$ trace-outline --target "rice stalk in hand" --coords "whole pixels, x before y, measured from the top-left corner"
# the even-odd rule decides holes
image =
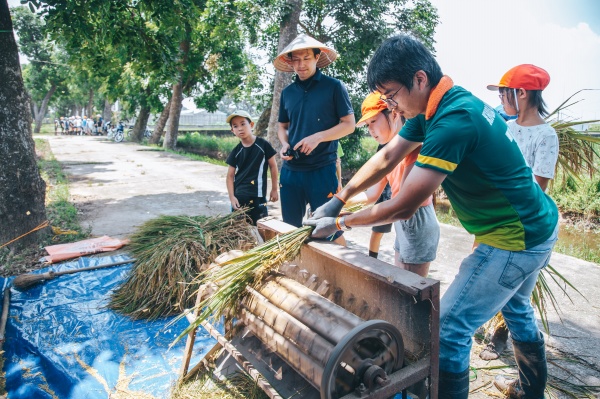
[[[549,263],[546,268],[542,269],[539,275],[532,293],[531,298],[532,303],[538,310],[542,324],[547,334],[550,334],[549,324],[547,318],[547,304],[550,303],[562,323],[562,319],[560,314],[560,310],[558,302],[553,292],[548,284],[548,277],[550,277],[572,304],[574,302],[566,288],[568,286],[574,290],[587,301],[587,298],[570,282],[552,266]]]
[[[370,205],[363,202],[359,202],[351,205],[345,206],[341,210],[340,214],[350,213],[354,213],[370,207]]]
[[[189,295],[199,287],[194,281],[203,268],[210,264],[220,253],[235,249],[245,248],[257,245],[252,231],[254,228],[245,217],[243,209],[223,216],[210,217],[202,216],[161,216],[144,223],[131,238],[130,250],[138,258],[125,283],[114,291],[109,304],[110,308],[136,319],[141,318],[153,319],[178,313],[194,305],[194,301]]]
[[[199,284],[214,283],[219,287],[197,306],[198,316],[194,322],[182,332],[172,345],[180,339],[184,337],[192,330],[196,328],[203,322],[210,319],[214,320],[236,309],[240,301],[247,292],[246,287],[256,288],[272,272],[277,270],[286,261],[290,261],[297,257],[303,244],[311,235],[313,227],[309,226],[304,226],[288,233],[277,236],[265,243],[246,252],[242,255],[223,263],[218,267],[208,269],[199,276]]]

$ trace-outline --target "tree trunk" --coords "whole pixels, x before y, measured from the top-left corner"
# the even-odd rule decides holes
[[[174,150],[176,147],[180,116],[182,107],[183,93],[182,87],[185,80],[184,71],[188,61],[188,57],[190,49],[191,33],[191,26],[185,22],[185,38],[180,43],[180,49],[181,57],[179,69],[179,79],[173,86],[173,90],[167,130],[163,144],[163,148]]]
[[[0,246],[23,235],[25,235],[7,246],[11,250],[38,243],[44,237],[49,229],[45,228],[32,232],[46,221],[45,200],[45,184],[40,175],[36,161],[34,143],[31,133],[31,117],[29,100],[22,79],[17,46],[15,39],[7,0],[0,0],[0,82],[0,139],[0,209]]]
[[[182,85],[180,81],[173,85],[173,91],[171,99],[171,103],[168,120],[167,129],[163,143],[163,148],[174,150],[176,146],[178,132],[180,113],[181,113],[183,96],[182,91]]]
[[[34,133],[40,133],[42,122],[47,110],[50,99],[56,90],[58,85],[53,84],[50,89],[45,96],[39,109],[36,109],[35,116],[35,126]],[[36,108],[38,107],[33,107]]]
[[[31,105],[31,110],[34,122],[38,119],[39,111],[38,105],[37,104],[30,96],[29,98]]]
[[[291,81],[292,73],[275,71],[273,90],[273,96],[267,135],[267,138],[277,152],[282,146],[277,134],[278,130],[278,120],[281,92]],[[284,16],[280,25],[280,32],[278,46],[278,55],[297,35],[297,29],[303,2],[302,0],[287,0],[286,8],[290,11],[286,16]],[[277,161],[280,166],[281,160],[277,156]]]
[[[150,144],[158,144],[164,132],[164,128],[166,124],[169,117],[170,110],[171,104],[171,99],[170,97],[155,125],[152,136],[149,141]]]
[[[103,112],[102,114],[103,122],[104,123],[111,121],[112,113],[111,109],[112,107],[112,103],[107,100],[105,100]]]
[[[143,136],[143,132],[145,131],[150,114],[150,110],[148,106],[141,106],[140,110],[137,117],[136,122],[132,130],[130,140],[136,142],[141,142]]]
[[[271,104],[268,104],[265,108],[256,122],[254,131],[256,136],[262,137],[266,137],[268,133],[268,130],[271,112]]]
[[[89,118],[93,118],[93,114],[92,116],[93,110],[93,105],[94,93],[93,89],[90,89],[89,94],[88,103],[87,107],[86,116]]]

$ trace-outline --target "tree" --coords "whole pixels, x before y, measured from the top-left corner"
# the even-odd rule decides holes
[[[281,93],[286,86],[291,82],[292,74],[276,70],[273,85],[273,96],[271,102],[271,106],[267,137],[269,141],[277,151],[281,150],[282,145],[278,137],[278,121]],[[288,0],[284,9],[288,12],[282,16],[280,24],[279,37],[277,49],[277,54],[281,52],[298,34],[297,30],[302,8],[302,0]],[[280,157],[277,161],[280,162]]]
[[[256,32],[256,43],[260,43],[260,47],[268,51],[272,59],[299,33],[305,33],[326,44],[330,45],[340,53],[342,57],[326,68],[326,73],[343,81],[347,86],[355,111],[359,111],[362,100],[368,92],[365,78],[368,61],[376,48],[384,39],[399,31],[409,32],[418,37],[432,50],[434,44],[433,35],[438,22],[437,11],[428,0],[360,0],[338,1],[308,0],[263,0],[257,2],[262,4],[265,11],[260,17],[269,28]],[[268,134],[269,141],[277,148],[281,147],[277,135],[277,121],[281,91],[290,82],[290,74],[275,73],[273,87],[273,93]],[[351,135],[342,139],[345,151],[350,157],[359,147],[359,135]],[[274,13],[273,8],[282,10]],[[278,44],[275,51],[274,42]]]
[[[46,221],[45,200],[45,183],[40,176],[35,157],[34,143],[31,132],[31,117],[29,101],[22,78],[17,45],[13,32],[13,27],[7,0],[0,0],[0,82],[0,132],[0,199],[0,247],[16,238],[22,237],[7,246],[13,249],[36,243],[44,237],[47,231],[44,227]]]
[[[35,125],[34,132],[39,134],[41,127],[42,121],[47,111],[49,102],[54,94],[66,77],[69,69],[63,57],[53,41],[48,38],[45,32],[43,19],[39,18],[26,7],[14,7],[11,12],[19,39],[20,52],[29,58],[30,63],[25,78],[25,84],[32,101]]]

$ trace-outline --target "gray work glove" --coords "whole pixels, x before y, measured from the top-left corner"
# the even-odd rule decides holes
[[[327,217],[334,218],[338,216],[340,212],[344,205],[344,204],[340,199],[335,196],[333,196],[330,200],[321,206],[316,209],[310,218],[311,219],[319,219]]]
[[[304,221],[303,225],[307,226],[311,226],[315,227],[310,237],[317,238],[325,238],[330,236],[334,234],[338,231],[336,224],[336,217],[324,217],[317,219],[309,219]]]

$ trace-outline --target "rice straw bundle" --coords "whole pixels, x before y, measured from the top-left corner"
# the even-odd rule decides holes
[[[213,261],[215,257],[221,253],[234,249],[244,249],[255,246],[257,242],[253,226],[247,221],[243,209],[223,216],[210,217],[202,216],[162,216],[144,223],[131,238],[130,250],[137,259],[125,283],[113,292],[109,305],[111,309],[130,316],[135,319],[142,318],[153,319],[182,312],[186,308],[193,306],[195,300],[189,296],[198,288],[198,281],[194,282],[200,272]]]
[[[211,268],[202,273],[199,277],[201,283],[214,283],[218,288],[197,306],[198,316],[194,322],[182,332],[175,342],[182,338],[192,330],[196,328],[203,322],[209,319],[217,319],[236,309],[239,302],[247,292],[246,288],[259,286],[268,274],[276,270],[286,261],[294,259],[299,253],[303,243],[310,237],[313,227],[309,226],[304,226],[288,233],[277,236],[265,243],[246,252],[241,256],[222,263],[220,267]]]

